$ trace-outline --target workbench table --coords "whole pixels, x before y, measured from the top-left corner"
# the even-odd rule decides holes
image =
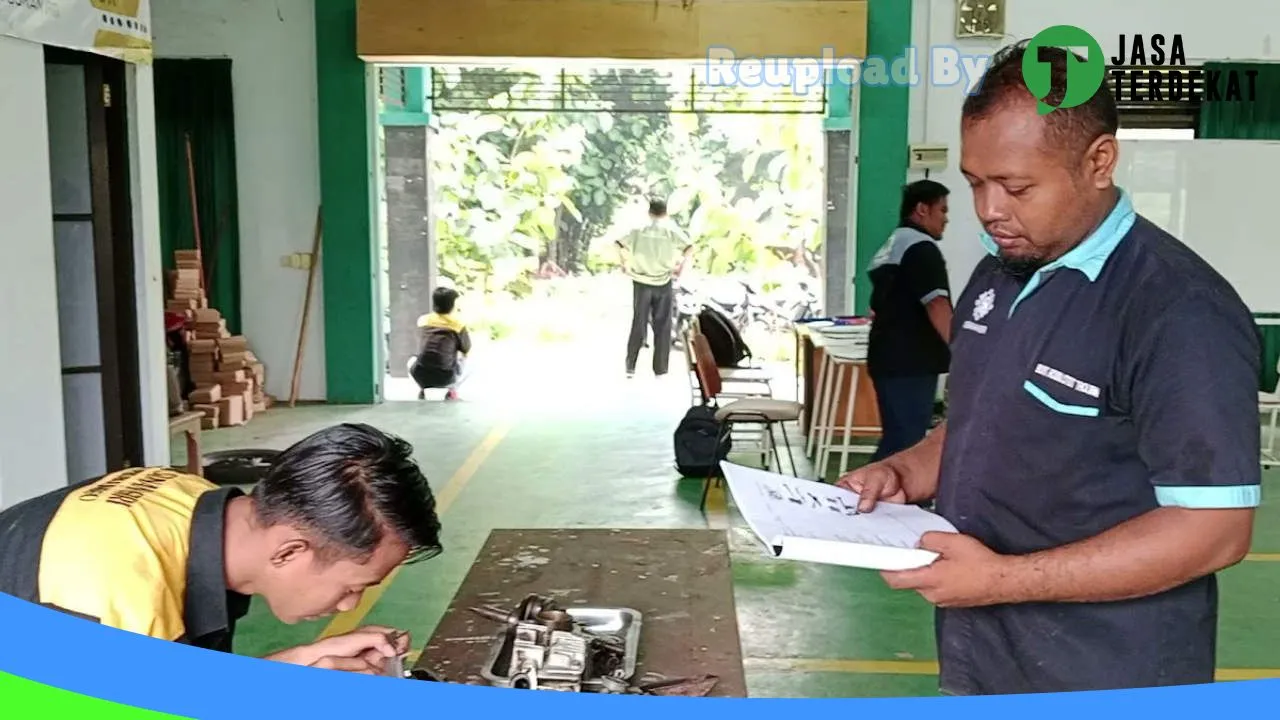
[[[720,677],[711,697],[747,697],[726,533],[714,530],[632,530],[560,529],[556,530],[493,530],[417,662],[418,667],[438,673],[451,682],[486,685],[480,673],[502,626],[468,611],[468,607],[489,605],[511,610],[530,593],[552,597],[563,607],[629,607],[642,613],[638,662],[634,682],[650,671],[672,678],[710,674]]]

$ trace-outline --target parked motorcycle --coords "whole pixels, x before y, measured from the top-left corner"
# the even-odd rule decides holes
[[[673,319],[672,324],[672,346],[677,349],[682,349],[685,336],[694,319],[699,313],[701,305],[697,292],[687,283],[677,282],[674,288]]]

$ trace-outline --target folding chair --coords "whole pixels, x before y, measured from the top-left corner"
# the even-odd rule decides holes
[[[1278,420],[1280,416],[1280,381],[1272,392],[1259,391],[1258,396],[1260,413],[1269,416],[1269,427],[1262,451],[1261,464],[1264,468],[1280,465],[1280,456],[1277,456],[1275,448]],[[1276,371],[1280,371],[1280,363],[1278,363]]]
[[[800,402],[763,397],[736,399],[721,407],[717,407],[716,419],[724,424],[723,434],[731,433],[735,424],[763,425],[769,437],[769,448],[772,452],[779,472],[783,472],[782,460],[778,448],[774,425],[781,425],[782,434],[793,476],[798,476],[785,424],[798,421],[803,408]],[[714,406],[722,388],[722,379],[705,336],[692,332],[690,339],[699,383],[703,391],[704,402]],[[704,507],[713,480],[718,486],[721,477],[717,474],[705,482],[700,508]],[[768,451],[764,455],[767,464]]]

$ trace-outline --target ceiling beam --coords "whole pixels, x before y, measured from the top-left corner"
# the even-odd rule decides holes
[[[706,60],[712,48],[727,48],[738,58],[767,56],[801,58],[863,58],[866,50],[867,0],[358,0],[357,51],[362,58],[370,62],[407,63],[433,60],[492,61],[504,58],[644,61],[665,60]]]

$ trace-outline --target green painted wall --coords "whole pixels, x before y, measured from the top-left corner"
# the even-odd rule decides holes
[[[833,70],[827,72],[827,110],[824,122],[824,129],[829,131],[852,130],[854,126],[851,91],[852,75],[851,71],[845,70]]]
[[[902,187],[906,180],[908,163],[909,86],[869,85],[864,79],[860,91],[857,189],[855,255],[855,313],[864,314],[869,310],[870,282],[863,271],[882,243],[896,226]],[[883,57],[888,63],[900,56],[912,42],[912,0],[868,0],[867,57]]]
[[[356,0],[315,0],[315,12],[321,201],[323,209],[323,238],[321,256],[323,279],[326,385],[328,403],[367,404],[380,400],[380,377],[375,347],[378,341],[376,263],[373,236],[373,191],[370,175],[371,114],[367,66],[356,55]]]

